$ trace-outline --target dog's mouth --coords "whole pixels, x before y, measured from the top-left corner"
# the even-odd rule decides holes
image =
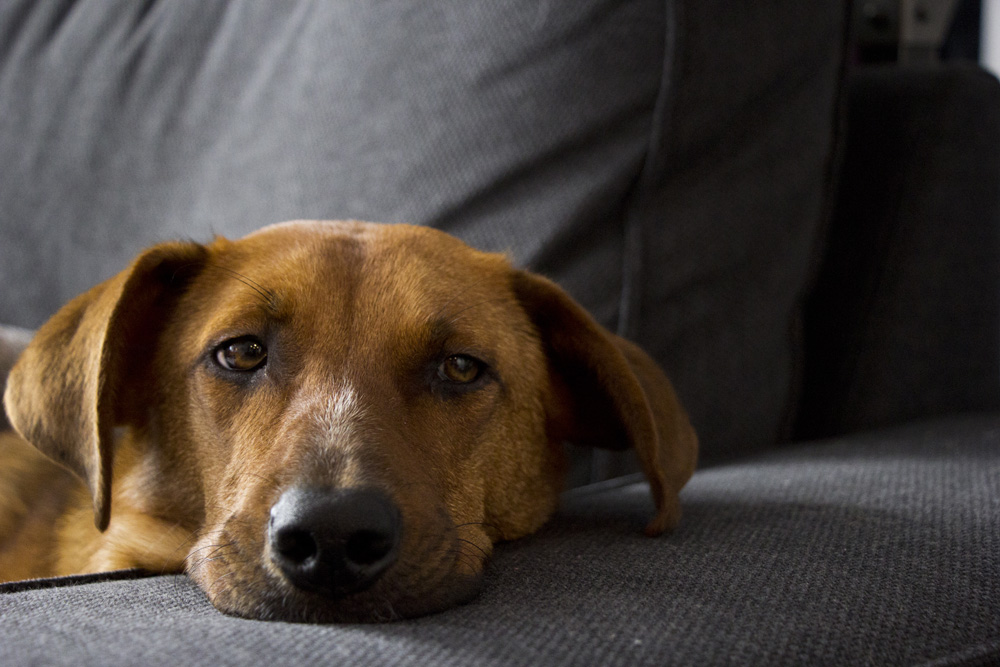
[[[207,595],[215,607],[224,613],[249,619],[312,623],[372,623],[387,622],[435,613],[469,602],[480,592],[483,574],[456,567],[442,567],[427,569],[414,564],[398,563],[363,590],[352,592],[343,588],[305,590],[295,586],[249,558],[244,558],[239,546],[232,544],[209,560],[197,561],[189,568],[189,573]]]
[[[309,623],[384,623],[436,613],[468,602],[477,596],[481,588],[481,575],[455,575],[447,582],[442,582],[429,590],[407,591],[395,586],[375,586],[367,591],[333,599],[320,593],[307,593],[277,584],[260,589],[240,590],[230,587],[216,590],[215,595],[209,595],[214,607],[227,614],[257,620]]]
[[[480,591],[487,551],[462,535],[469,526],[455,527],[450,520],[408,524],[388,497],[372,489],[290,489],[271,508],[267,521],[252,521],[231,515],[218,530],[206,530],[190,554],[186,570],[220,611],[245,618],[299,622],[385,622],[438,612],[471,600]]]

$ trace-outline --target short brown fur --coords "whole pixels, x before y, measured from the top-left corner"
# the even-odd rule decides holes
[[[39,331],[10,374],[4,404],[18,434],[0,434],[0,581],[136,567],[155,572],[188,572],[221,611],[247,617],[313,621],[384,620],[433,612],[471,598],[494,542],[519,538],[538,529],[555,509],[564,471],[563,440],[614,448],[634,447],[649,482],[657,511],[645,530],[652,536],[675,527],[680,518],[679,491],[694,472],[698,440],[666,377],[644,351],[603,329],[553,282],[511,267],[504,257],[475,251],[442,232],[411,226],[301,221],[275,225],[237,241],[162,244],[144,252],[127,270],[70,302]],[[304,484],[338,488],[376,487],[397,505],[403,527],[398,559],[368,590],[336,598],[294,588],[269,559],[267,514],[286,488]],[[213,365],[213,353],[223,341],[249,335],[267,342],[267,364],[251,375],[232,375]],[[476,384],[456,389],[433,374],[441,361],[455,354],[477,357],[489,371]]]

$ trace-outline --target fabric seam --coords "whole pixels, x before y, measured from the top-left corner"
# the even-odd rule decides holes
[[[659,160],[665,129],[670,113],[670,91],[674,76],[675,55],[678,51],[678,9],[675,2],[665,0],[663,4],[664,16],[663,51],[659,86],[652,114],[645,158],[639,174],[636,192],[626,210],[623,239],[622,278],[617,333],[626,338],[634,339],[639,332],[642,303],[641,283],[645,270],[645,259],[643,255],[644,225],[643,215],[659,168]]]

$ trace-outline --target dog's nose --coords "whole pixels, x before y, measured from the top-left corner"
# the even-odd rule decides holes
[[[271,509],[268,529],[272,560],[292,584],[305,591],[316,592],[333,597],[341,597],[364,590],[373,584],[397,558],[401,528],[399,510],[385,494],[370,488],[337,489],[333,488],[292,488],[284,493]]]

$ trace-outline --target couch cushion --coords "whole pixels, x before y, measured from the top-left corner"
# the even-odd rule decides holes
[[[89,583],[53,588],[7,585],[0,597],[0,661],[4,664],[214,664],[338,662],[342,664],[442,665],[573,664],[615,665],[716,664],[997,664],[1000,648],[1000,416],[927,423],[845,440],[823,442],[698,472],[683,494],[686,515],[678,532],[655,540],[639,534],[652,508],[644,483],[606,484],[569,493],[559,514],[539,535],[499,547],[482,595],[470,604],[430,617],[382,625],[312,626],[242,620],[217,614],[192,582],[181,576]]]
[[[806,360],[799,437],[815,437],[900,423],[920,417],[1000,409],[1000,196],[1000,82],[986,71],[967,65],[861,69],[851,77],[846,149],[835,220],[817,285],[807,305]]]
[[[291,218],[356,218],[437,225],[485,249],[503,251],[560,281],[602,321],[648,347],[672,372],[710,455],[733,454],[769,444],[782,436],[794,395],[797,308],[808,272],[828,175],[844,31],[844,3],[637,0],[363,3],[86,0],[9,0],[0,4],[0,289],[0,322],[36,327],[68,298],[122,268],[140,248],[160,239],[242,235],[265,224]]]
[[[7,375],[21,352],[27,345],[33,333],[29,330],[0,325],[0,397],[1,399],[6,388]],[[0,430],[9,428],[6,412],[0,404]]]

